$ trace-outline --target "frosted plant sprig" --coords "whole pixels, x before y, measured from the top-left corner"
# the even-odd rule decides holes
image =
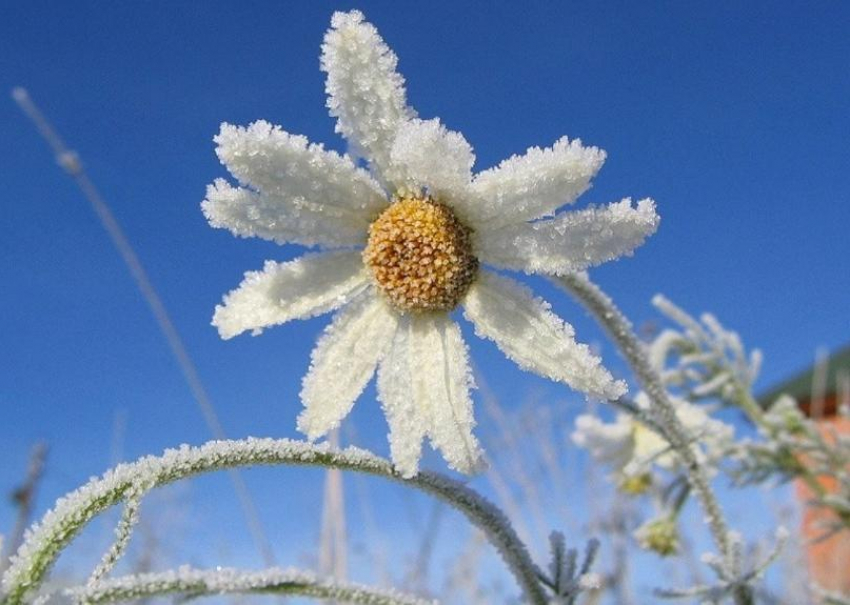
[[[602,326],[617,345],[621,354],[625,357],[650,400],[657,420],[665,429],[665,436],[682,460],[691,486],[703,508],[708,526],[730,576],[738,577],[737,562],[730,539],[730,531],[716,496],[711,488],[708,477],[692,445],[692,438],[677,416],[674,405],[659,373],[651,362],[647,351],[636,335],[630,322],[604,292],[592,282],[584,271],[553,278],[554,282],[564,288],[586,307]],[[734,598],[737,605],[750,605],[753,601],[752,590],[743,584],[735,590]]]
[[[229,568],[217,568],[213,570],[200,570],[186,567],[170,571],[132,575],[100,581],[90,585],[66,589],[61,592],[78,603],[103,604],[173,595],[186,599],[208,596],[231,594],[255,594],[304,596],[362,605],[435,605],[435,601],[424,599],[389,589],[381,589],[321,578],[310,572],[294,569],[272,568],[260,571],[248,571]]]
[[[462,134],[448,130],[438,119],[421,120],[409,104],[397,57],[360,11],[334,13],[322,46],[321,67],[327,74],[328,107],[353,156],[340,155],[262,120],[243,128],[224,123],[215,139],[218,157],[239,184],[217,179],[209,187],[201,208],[211,225],[241,236],[321,248],[288,263],[267,262],[263,270],[246,273],[244,281],[215,310],[213,321],[223,339],[330,312],[336,315],[314,349],[300,396],[304,407],[296,424],[311,441],[322,437],[339,425],[376,372],[378,396],[388,423],[391,457],[404,476],[415,476],[426,437],[452,469],[469,474],[481,468],[482,450],[476,437],[468,349],[451,312],[460,306],[480,337],[491,341],[520,367],[594,397],[609,401],[626,393],[626,384],[615,380],[589,348],[575,339],[574,330],[526,286],[491,269],[560,276],[632,254],[657,228],[659,220],[653,200],[624,201],[575,211],[559,211],[586,191],[605,160],[605,151],[562,137],[549,148],[534,147],[474,175],[474,152]]]
[[[761,561],[757,561],[749,570],[741,572],[735,575],[730,574],[723,557],[719,557],[713,554],[703,555],[702,560],[714,571],[718,578],[718,582],[712,586],[703,584],[681,589],[655,589],[655,594],[660,597],[675,599],[681,598],[698,599],[700,603],[708,605],[718,605],[730,597],[735,598],[742,590],[749,591],[751,586],[761,579],[766,571],[780,556],[788,540],[790,534],[786,528],[780,526],[775,533],[775,542],[770,552]],[[740,535],[733,533],[730,541],[733,551],[733,557],[743,562],[743,542]]]
[[[551,561],[549,567],[549,575],[541,574],[540,579],[551,591],[553,596],[552,605],[574,605],[581,594],[587,590],[599,588],[601,584],[599,576],[591,571],[596,559],[600,544],[598,540],[594,539],[589,540],[585,548],[584,558],[579,566],[577,549],[567,549],[564,535],[560,532],[551,532],[550,537]]]
[[[835,431],[830,431],[804,415],[796,401],[791,396],[780,396],[759,419],[758,426],[761,439],[748,440],[739,443],[731,456],[737,463],[733,470],[733,476],[739,485],[761,483],[771,479],[786,480],[796,478],[804,482],[810,488],[812,496],[809,505],[831,510],[835,514],[824,521],[822,529],[824,538],[836,532],[850,530],[850,474],[847,470],[850,466],[850,438]],[[822,482],[824,478],[834,479],[834,488],[828,491]],[[839,408],[839,418],[850,418],[848,410]]]
[[[404,478],[390,462],[364,450],[352,447],[337,451],[326,444],[316,445],[297,441],[251,438],[240,441],[213,441],[199,447],[180,446],[158,457],[148,456],[130,464],[121,464],[63,498],[30,530],[3,577],[0,605],[18,605],[27,601],[29,595],[39,588],[55,559],[91,519],[113,505],[133,496],[135,488],[140,485],[152,488],[202,473],[244,466],[285,464],[318,466],[369,473],[397,481],[441,499],[462,513],[487,536],[516,578],[527,600],[536,605],[546,604],[546,597],[538,578],[539,571],[525,547],[502,512],[470,488],[456,481],[433,472],[422,472],[412,478]]]
[[[90,576],[87,585],[93,586],[110,572],[126,550],[131,538],[134,527],[138,524],[140,516],[140,507],[146,490],[142,489],[138,486],[134,486],[127,495],[121,517],[115,531],[116,538]]]
[[[761,351],[757,349],[747,353],[738,334],[725,328],[714,315],[707,313],[702,314],[699,321],[659,293],[652,300],[653,305],[665,316],[678,325],[678,329],[664,329],[649,346],[650,359],[668,385],[684,389],[688,398],[692,400],[712,396],[717,396],[728,402],[748,409],[751,404],[747,397],[760,370],[762,361]]]

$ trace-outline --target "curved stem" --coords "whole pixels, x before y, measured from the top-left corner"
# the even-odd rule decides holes
[[[433,472],[422,472],[408,480],[395,472],[390,462],[358,448],[335,450],[325,444],[315,445],[299,441],[249,438],[241,441],[213,441],[199,447],[182,446],[179,450],[169,450],[159,457],[148,456],[130,464],[122,464],[63,498],[31,531],[2,580],[3,593],[0,605],[21,605],[31,591],[37,589],[61,551],[82,529],[97,514],[130,496],[140,484],[156,487],[202,473],[245,466],[286,464],[317,466],[362,472],[387,478],[418,489],[443,500],[461,512],[487,535],[490,542],[496,546],[530,603],[544,605],[547,601],[545,593],[537,577],[538,569],[502,511],[467,486]]]
[[[737,575],[740,570],[736,569],[735,558],[729,536],[729,530],[718,501],[710,486],[706,473],[692,449],[687,431],[678,418],[673,404],[658,372],[652,367],[643,345],[635,334],[631,323],[621,312],[610,298],[583,273],[576,273],[554,278],[556,282],[574,296],[589,310],[608,333],[630,365],[642,387],[652,401],[660,423],[666,428],[666,437],[683,462],[691,485],[703,507],[712,536],[732,575]],[[752,602],[752,597],[743,590],[735,598],[737,605],[746,605]]]
[[[392,590],[380,589],[319,578],[310,573],[296,570],[270,569],[252,572],[232,569],[197,570],[184,567],[174,571],[134,575],[101,581],[89,586],[68,589],[62,592],[77,602],[95,605],[181,594],[185,599],[226,594],[266,594],[303,596],[366,605],[433,605],[434,602]]]

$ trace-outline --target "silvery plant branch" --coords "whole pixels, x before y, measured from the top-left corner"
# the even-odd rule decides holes
[[[212,570],[198,570],[186,567],[171,571],[133,575],[105,580],[86,586],[67,589],[61,593],[78,603],[103,604],[171,595],[187,599],[210,595],[240,594],[291,595],[335,600],[341,602],[369,605],[434,605],[434,601],[419,598],[390,589],[380,589],[323,579],[309,572],[299,570],[272,568],[261,571],[247,571],[228,568],[219,568]]]
[[[675,406],[660,374],[653,365],[646,349],[636,335],[630,322],[607,295],[582,271],[554,278],[555,283],[563,287],[587,308],[608,333],[630,365],[644,391],[651,400],[656,421],[664,427],[664,435],[683,462],[691,487],[700,501],[705,513],[706,519],[728,577],[741,578],[739,563],[722,510],[709,482],[708,476],[695,451],[691,436],[676,414]],[[737,605],[749,605],[753,600],[751,588],[745,583],[735,587],[733,597]]]
[[[752,566],[749,570],[740,572],[736,575],[729,575],[727,568],[723,561],[712,555],[703,555],[703,561],[717,574],[718,582],[714,585],[699,585],[681,589],[660,589],[655,591],[656,595],[665,598],[676,599],[683,598],[696,599],[701,603],[713,605],[722,603],[726,598],[733,597],[743,589],[749,590],[751,586],[763,576],[766,571],[776,560],[780,556],[789,537],[788,531],[781,527],[776,531],[774,546],[767,556],[761,561]],[[743,563],[743,542],[739,534],[733,533],[730,539],[733,556]]]
[[[18,605],[29,602],[37,592],[59,554],[94,516],[124,500],[126,508],[118,529],[116,541],[106,554],[85,589],[96,590],[104,585],[103,578],[123,551],[136,517],[138,501],[145,490],[203,473],[252,465],[303,465],[342,469],[382,476],[437,497],[461,512],[482,531],[497,549],[519,584],[528,603],[543,605],[549,602],[540,578],[540,572],[506,517],[499,509],[465,485],[439,474],[425,471],[406,479],[390,462],[359,448],[333,449],[326,444],[316,445],[300,441],[250,438],[237,441],[213,441],[199,447],[180,446],[157,457],[149,456],[130,464],[122,464],[63,498],[31,529],[3,577],[0,605]]]

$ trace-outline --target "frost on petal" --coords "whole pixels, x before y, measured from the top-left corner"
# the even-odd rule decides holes
[[[239,127],[224,123],[214,140],[217,145],[216,152],[220,160],[240,182],[264,194],[278,198],[286,204],[282,209],[307,207],[334,215],[355,217],[366,221],[387,204],[383,191],[366,170],[356,167],[350,158],[325,149],[319,144],[310,144],[304,136],[290,134],[278,127],[262,120],[245,127]]]
[[[322,47],[321,68],[327,73],[326,90],[331,115],[337,118],[336,130],[348,140],[352,152],[368,160],[372,171],[386,184],[393,184],[392,176],[388,174],[391,164],[390,154],[397,130],[402,123],[414,116],[414,112],[407,107],[403,76],[396,72],[397,57],[384,42],[373,25],[365,21],[362,12],[352,11],[348,13],[337,12],[333,15],[330,30],[326,33]]]
[[[445,315],[415,315],[411,314],[402,319],[390,352],[381,364],[378,381],[379,395],[390,425],[390,445],[394,464],[406,477],[416,474],[421,451],[421,438],[427,434],[433,446],[440,451],[451,468],[467,474],[475,472],[481,464],[481,449],[472,432],[475,425],[470,389],[473,385],[467,350],[458,326]]]
[[[368,292],[339,311],[318,342],[311,355],[311,368],[303,380],[301,398],[305,408],[298,419],[298,429],[312,439],[318,438],[337,426],[348,413],[372,376],[377,365],[385,355],[397,326],[396,315],[381,298]]]
[[[427,433],[427,414],[412,395],[413,391],[413,367],[410,355],[409,316],[405,316],[400,319],[400,325],[396,332],[389,350],[379,367],[377,383],[378,395],[390,429],[389,439],[391,455],[395,468],[406,478],[416,475],[421,456],[422,440]]]
[[[497,267],[531,273],[539,273],[560,275],[580,271],[624,255],[628,255],[656,230],[659,222],[654,202],[648,199],[641,200],[635,209],[629,199],[600,208],[590,208],[580,211],[564,212],[552,219],[506,226],[498,230],[481,234],[476,240],[476,253],[482,261]]]
[[[502,351],[522,368],[553,380],[563,382],[575,389],[602,399],[614,399],[625,393],[626,387],[622,381],[615,381],[596,356],[591,353],[588,347],[575,341],[573,328],[550,311],[550,306],[540,298],[535,298],[529,289],[513,280],[483,270],[470,290],[464,303],[465,315],[474,325],[477,336],[493,340]]]
[[[574,202],[576,198],[589,188],[591,180],[601,167],[605,159],[605,152],[594,147],[583,147],[578,139],[570,141],[565,136],[549,148],[543,149],[536,147],[531,148],[522,156],[514,156],[502,162],[499,166],[477,174],[472,185],[472,190],[480,198],[485,219],[474,227],[480,230],[489,230],[550,215],[560,206]]]
[[[471,147],[460,133],[447,130],[438,119],[424,121],[416,119],[402,125],[392,148],[391,159],[399,175],[404,175],[405,189],[417,190],[425,189],[434,197],[440,201],[454,207],[464,215],[464,205],[469,205],[467,192],[472,176],[472,168],[475,158]]]
[[[281,263],[267,261],[262,271],[247,272],[240,286],[225,296],[223,304],[216,307],[212,324],[217,327],[222,338],[228,339],[251,329],[254,336],[260,334],[264,328],[281,324],[294,319],[305,319],[331,311],[341,306],[368,286],[369,277],[359,252],[331,252],[316,254],[308,254],[290,262]]]
[[[243,237],[258,237],[281,244],[292,243],[308,246],[318,245],[328,248],[333,248],[366,245],[368,222],[343,214],[336,214],[305,205],[292,208],[287,199],[232,186],[223,179],[218,179],[207,187],[206,199],[202,202],[202,211],[212,227],[227,229],[235,235]]]

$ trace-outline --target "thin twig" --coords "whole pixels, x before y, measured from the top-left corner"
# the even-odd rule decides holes
[[[30,522],[35,503],[38,485],[42,477],[48,450],[46,443],[40,442],[35,444],[31,450],[27,474],[23,484],[12,493],[12,499],[18,508],[18,512],[14,528],[6,545],[5,553],[0,558],[0,575],[6,569],[11,556],[20,546],[24,539],[26,529]]]
[[[144,267],[106,201],[86,173],[78,153],[67,146],[24,88],[16,87],[12,92],[12,96],[21,109],[32,121],[40,134],[53,150],[57,163],[74,181],[93,209],[127,267],[135,283],[150,309],[186,381],[214,439],[223,440],[227,437],[210,398],[193,361],[163,302],[152,283]],[[275,559],[271,545],[265,534],[256,506],[248,488],[239,472],[233,469],[229,475],[253,539],[266,565],[274,566]]]

